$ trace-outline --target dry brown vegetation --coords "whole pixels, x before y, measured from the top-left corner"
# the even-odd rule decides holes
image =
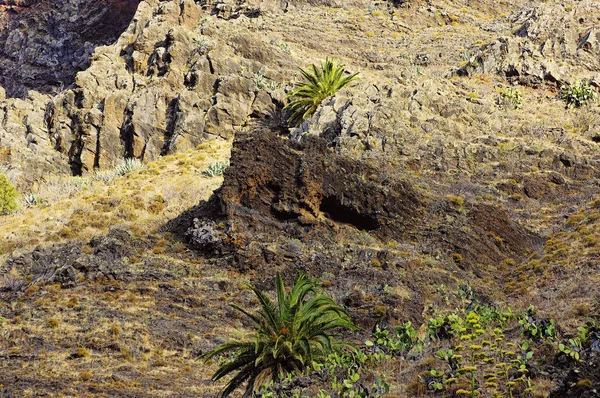
[[[0,251],[4,256],[27,251],[38,245],[46,246],[50,244],[74,240],[83,241],[107,232],[110,227],[123,227],[139,237],[152,233],[161,225],[208,197],[221,184],[222,176],[211,178],[201,178],[200,173],[212,163],[227,161],[231,144],[225,141],[203,143],[196,149],[164,157],[146,164],[143,168],[109,182],[94,181],[91,175],[83,177],[50,177],[31,193],[36,195],[40,204],[27,208],[23,206],[16,214],[0,219]]]

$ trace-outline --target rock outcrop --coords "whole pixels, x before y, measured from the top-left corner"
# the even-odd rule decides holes
[[[420,190],[394,172],[375,167],[367,160],[361,160],[331,151],[325,139],[309,134],[299,143],[277,136],[272,132],[261,130],[237,139],[232,152],[231,165],[225,174],[223,186],[209,202],[171,222],[168,228],[175,233],[186,234],[192,246],[205,253],[227,259],[228,264],[244,271],[252,270],[271,274],[274,267],[293,274],[298,269],[305,269],[314,275],[334,282],[337,291],[347,291],[358,282],[370,295],[381,295],[367,303],[361,295],[346,296],[348,306],[362,310],[361,324],[371,327],[381,318],[421,320],[424,291],[438,280],[451,285],[473,273],[482,278],[502,279],[496,265],[520,259],[541,247],[543,240],[520,225],[507,211],[492,205],[469,203],[458,205],[445,198],[437,198]],[[405,297],[382,292],[382,280],[389,286],[403,286],[412,292]]]
[[[369,47],[375,39],[361,30],[348,36],[346,54],[327,42],[326,34],[315,41],[316,30],[294,25],[298,15],[310,15],[317,22],[322,16],[318,4],[341,6],[338,2],[281,2],[272,0],[196,2],[191,0],[143,0],[127,28],[113,44],[96,47],[102,40],[84,41],[82,54],[64,51],[76,63],[68,68],[71,77],[93,49],[88,69],[78,73],[69,88],[52,96],[31,91],[27,98],[5,100],[0,106],[0,145],[10,152],[12,173],[23,177],[22,185],[29,185],[47,173],[68,171],[76,175],[111,166],[125,157],[151,160],[161,155],[193,147],[210,137],[232,139],[235,133],[250,131],[256,122],[281,118],[279,111],[285,102],[285,91],[297,67],[323,59],[305,58],[305,54],[336,55],[350,60],[352,71],[376,71],[378,84],[361,86],[359,96],[342,93],[329,101],[295,135],[317,130],[341,153],[352,153],[375,161],[382,152],[400,150],[398,162],[413,169],[426,165],[440,172],[459,170],[474,175],[496,175],[522,183],[533,168],[556,171],[565,177],[582,180],[597,176],[599,162],[588,137],[564,137],[569,120],[535,133],[544,142],[568,141],[568,145],[541,146],[518,139],[500,137],[505,132],[539,128],[533,119],[508,120],[497,104],[497,93],[480,98],[457,81],[424,77],[424,69],[437,75],[449,73],[457,55],[450,51],[433,54],[419,54],[420,39],[386,39],[387,57]],[[565,80],[560,68],[567,70],[569,78],[593,78],[598,69],[598,42],[593,24],[596,4],[588,0],[576,3],[567,13],[561,5],[539,6],[485,23],[484,29],[501,38],[482,47],[471,43],[470,58],[458,74],[469,75],[478,72],[499,74],[511,81],[537,85],[547,81],[561,85]],[[390,19],[370,16],[368,29],[411,30],[399,22],[392,4],[382,3],[390,9]],[[5,13],[7,18],[15,12],[46,16],[40,26],[47,30],[48,14],[40,13],[48,6],[43,1]],[[124,7],[127,16],[134,2],[94,2],[101,16]],[[343,31],[353,15],[343,8],[330,23]],[[13,58],[24,65],[26,77],[33,50],[22,50]],[[436,15],[435,8],[419,7],[414,12],[418,19]],[[358,0],[345,4],[367,9],[368,1]],[[81,31],[81,39],[92,29],[94,18]],[[95,31],[107,40],[111,35],[98,27]],[[561,33],[559,40],[542,33],[548,31]],[[595,125],[588,123],[587,134],[593,137]],[[552,197],[551,193],[532,193],[533,197]],[[114,33],[116,21],[104,29]],[[10,37],[27,34],[17,29]],[[415,52],[415,57],[406,57],[406,51]],[[16,91],[7,86],[9,97]],[[25,43],[36,48],[35,40]],[[520,194],[528,195],[520,184]],[[83,10],[91,14],[94,7]]]
[[[241,130],[253,119],[259,119],[273,113],[283,100],[283,92],[276,83],[285,71],[295,68],[289,55],[274,45],[264,48],[264,44],[250,35],[237,33],[238,27],[247,25],[250,20],[244,13],[228,22],[232,28],[227,32],[220,31],[213,22],[222,17],[221,2],[209,7],[187,0],[165,2],[151,0],[141,2],[128,28],[113,45],[99,47],[86,40],[81,56],[64,51],[73,62],[69,73],[76,71],[92,52],[89,68],[78,73],[71,88],[49,97],[31,92],[26,100],[8,99],[5,103],[5,119],[14,120],[14,125],[0,123],[0,136],[6,136],[1,144],[16,153],[33,146],[47,159],[63,158],[55,163],[59,169],[68,168],[75,175],[100,167],[109,167],[119,160],[128,157],[151,160],[162,154],[195,146],[207,138],[221,137],[231,139],[235,131]],[[133,5],[127,2],[94,2],[103,12],[96,12],[102,21],[114,10],[120,7],[129,10]],[[92,24],[87,24],[79,34],[84,41],[88,30],[96,29],[95,33],[107,39],[112,36],[103,33]],[[24,113],[31,114],[30,108],[43,109],[43,114],[34,120],[29,115],[25,121]],[[127,11],[118,20],[103,28],[109,31],[125,18]],[[22,12],[40,13],[40,3]],[[17,93],[16,85],[8,88],[8,97]],[[13,161],[10,167],[33,169]],[[266,4],[262,9],[282,9]],[[6,43],[15,42],[7,37]],[[58,80],[42,78],[48,82]]]
[[[115,0],[85,1],[63,0],[58,1],[42,0],[10,0],[0,2],[0,86],[4,87],[9,97],[26,97],[28,89],[44,93],[57,92],[71,84],[77,72],[89,66],[89,59],[96,46],[113,43],[129,24],[136,10],[139,0]]]
[[[598,11],[598,5],[593,2],[577,2],[572,5],[556,4],[527,9],[509,17],[504,21],[512,28],[512,35],[499,38],[475,50],[466,63],[457,73],[461,75],[472,75],[476,73],[497,73],[516,83],[538,86],[544,83],[556,84],[558,87],[577,78],[585,77],[600,85],[600,76],[597,72],[600,68],[600,34],[597,21],[594,16]]]

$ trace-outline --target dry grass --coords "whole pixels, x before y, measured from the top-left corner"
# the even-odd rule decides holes
[[[208,196],[222,183],[222,177],[200,178],[201,171],[214,161],[225,161],[229,158],[230,142],[211,142],[188,152],[162,158],[110,183],[88,180],[81,189],[81,179],[60,179],[40,189],[38,194],[47,204],[26,209],[1,220],[0,231],[2,253],[27,251],[37,244],[44,246],[57,242],[76,241],[86,242],[90,237],[106,233],[109,227],[119,226],[155,242],[154,250],[138,249],[139,257],[129,259],[130,281],[80,281],[76,289],[62,289],[60,285],[32,285],[15,300],[3,300],[0,306],[0,353],[11,356],[9,361],[2,361],[0,383],[11,385],[18,397],[38,396],[40,391],[50,392],[58,386],[61,396],[111,396],[135,394],[146,396],[215,396],[219,388],[207,380],[213,369],[199,361],[198,348],[214,337],[241,328],[238,320],[222,318],[227,304],[217,298],[233,299],[233,293],[212,290],[219,281],[242,278],[199,261],[180,243],[172,240],[169,234],[157,234],[156,228]],[[5,270],[2,283],[9,281],[14,270]],[[159,279],[143,277],[149,273],[160,275]],[[10,383],[11,378],[18,375],[20,382]]]
[[[222,183],[222,177],[204,178],[199,175],[211,162],[225,161],[229,158],[230,143],[221,141],[204,144],[198,149],[164,157],[149,163],[143,168],[109,182],[95,181],[88,177],[56,177],[43,185],[35,192],[42,204],[34,207],[21,209],[17,214],[0,218],[0,252],[5,256],[9,253],[18,254],[38,245],[45,245],[73,240],[84,241],[94,236],[106,233],[109,227],[119,225],[138,235],[150,234],[158,227],[209,196]]]

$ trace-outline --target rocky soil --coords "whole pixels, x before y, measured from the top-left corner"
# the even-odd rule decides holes
[[[212,396],[218,387],[207,386],[208,365],[199,364],[197,355],[244,328],[225,303],[254,304],[239,284],[247,279],[267,289],[277,269],[289,280],[300,269],[329,282],[327,292],[346,307],[363,330],[352,339],[363,340],[376,325],[391,325],[408,320],[419,326],[439,307],[455,305],[448,294],[467,280],[480,302],[524,308],[533,303],[541,315],[555,318],[563,331],[573,330],[589,315],[598,315],[600,234],[598,195],[600,171],[600,112],[597,105],[569,110],[557,95],[563,85],[584,78],[600,89],[600,8],[595,1],[414,1],[272,1],[268,0],[196,2],[189,0],[122,2],[61,1],[53,12],[43,0],[36,2],[0,1],[0,16],[12,30],[0,30],[0,76],[9,98],[0,103],[0,160],[22,191],[33,190],[53,174],[87,175],[130,156],[151,162],[169,154],[187,151],[217,137],[232,144],[230,165],[219,190],[185,212],[163,217],[161,225],[146,231],[119,226],[91,240],[72,235],[62,243],[23,244],[18,252],[5,254],[2,316],[8,331],[2,351],[7,360],[1,380],[6,395],[32,395],[41,390],[83,395],[165,396],[177,391],[184,396]],[[298,69],[328,56],[340,58],[361,80],[324,102],[315,115],[296,128],[288,129],[282,110]],[[551,396],[577,396],[577,379],[585,377],[597,389],[600,376],[592,363],[578,369],[557,363],[543,372]],[[508,86],[523,92],[523,107],[511,107],[500,94]],[[397,376],[397,391],[402,397],[414,375],[409,368]],[[22,367],[28,366],[45,377],[22,378]],[[77,8],[68,22],[51,19],[55,15]],[[61,26],[73,40],[61,40],[50,26]],[[12,79],[16,63],[24,72]],[[95,200],[90,216],[101,211]],[[64,303],[59,312],[50,303]],[[40,37],[53,38],[46,47]]]

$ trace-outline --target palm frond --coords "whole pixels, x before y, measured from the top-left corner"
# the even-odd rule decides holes
[[[204,355],[205,360],[224,354],[231,355],[232,359],[221,365],[212,378],[214,382],[232,373],[237,372],[221,392],[220,397],[225,398],[247,381],[246,394],[251,393],[256,385],[260,386],[267,379],[279,380],[284,374],[295,371],[300,372],[315,361],[325,360],[326,356],[340,345],[333,337],[333,332],[339,329],[351,330],[356,328],[345,311],[330,298],[320,293],[319,284],[304,274],[299,275],[287,293],[280,274],[277,274],[275,285],[277,300],[275,304],[263,291],[253,286],[249,286],[257,297],[261,307],[257,313],[252,313],[236,305],[231,306],[252,320],[254,329],[251,341],[231,341],[223,344]],[[322,79],[333,72],[331,64],[321,71],[313,67],[313,75]]]
[[[253,353],[246,353],[238,355],[235,359],[226,363],[219,368],[212,377],[212,381],[217,381],[228,374],[238,370],[254,363],[256,359],[256,354],[252,352]]]
[[[255,373],[255,369],[252,365],[248,365],[240,370],[226,385],[219,395],[220,398],[225,398],[227,397],[238,388],[245,382],[248,381],[247,389],[253,389],[254,385],[254,381],[256,377]]]
[[[262,308],[260,315],[266,320],[268,325],[274,330],[271,331],[276,332],[280,328],[281,324],[278,314],[276,310],[276,307],[268,297],[261,291],[255,287],[251,287],[257,297]]]
[[[289,114],[289,125],[296,126],[315,112],[324,99],[334,94],[349,83],[355,79],[358,73],[345,76],[346,70],[344,65],[338,61],[332,59],[326,58],[325,62],[319,69],[316,65],[312,64],[309,71],[300,68],[300,72],[304,80],[296,85],[296,89],[288,95],[289,102],[284,108]]]
[[[246,348],[253,348],[255,345],[251,342],[247,342],[231,341],[222,344],[213,350],[203,355],[202,358],[206,361],[214,357],[222,354],[227,352],[236,351],[242,351]]]

